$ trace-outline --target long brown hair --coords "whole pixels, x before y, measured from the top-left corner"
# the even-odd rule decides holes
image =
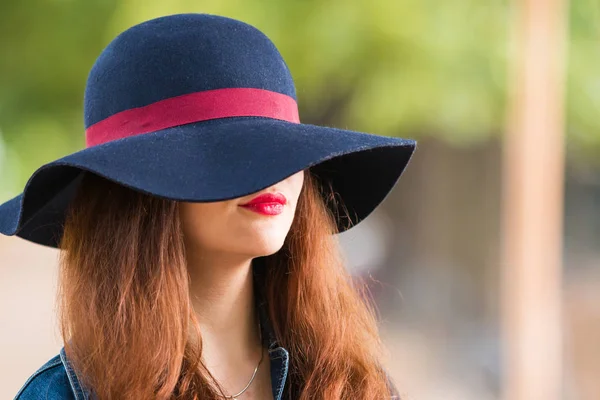
[[[61,242],[60,270],[58,299],[61,330],[67,354],[86,386],[92,388],[99,399],[220,399],[223,393],[201,361],[202,345],[199,327],[190,299],[188,274],[177,202],[160,198],[129,189],[90,173],[86,173],[68,212]],[[293,224],[282,249],[273,255],[261,258],[266,268],[264,293],[268,306],[268,313],[278,341],[291,354],[287,393],[294,399],[390,399],[390,389],[380,362],[381,349],[374,307],[345,269],[337,242],[336,225],[323,196],[323,189],[311,172],[307,171]]]

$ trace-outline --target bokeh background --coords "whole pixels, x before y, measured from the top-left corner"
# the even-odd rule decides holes
[[[501,290],[502,260],[503,139],[506,131],[510,96],[510,71],[516,53],[511,31],[519,1],[497,0],[314,0],[292,1],[256,0],[1,0],[0,5],[0,202],[19,194],[28,178],[38,166],[84,147],[82,100],[87,74],[98,54],[116,34],[136,23],[157,16],[182,12],[206,12],[233,17],[253,24],[267,34],[282,52],[296,81],[301,119],[305,122],[418,139],[420,146],[401,181],[379,209],[360,225],[341,236],[350,267],[356,275],[368,277],[382,316],[381,330],[389,353],[388,367],[398,386],[410,399],[501,399],[504,381],[502,303],[509,290]],[[564,54],[564,127],[566,153],[562,271],[563,390],[555,399],[600,400],[600,249],[600,71],[600,6],[596,0],[572,0],[563,10],[567,43]],[[12,398],[30,374],[59,351],[61,344],[55,317],[57,251],[3,235],[0,239],[0,355],[0,399]],[[540,62],[540,72],[548,67]]]

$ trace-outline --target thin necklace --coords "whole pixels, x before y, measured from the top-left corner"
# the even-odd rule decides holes
[[[237,398],[241,395],[249,388],[252,383],[263,360],[264,356],[264,350],[262,347],[262,331],[260,322],[259,318],[258,325],[259,332],[261,347],[261,357],[254,371],[250,380],[246,386],[238,393],[234,395],[224,395],[225,399],[232,400],[237,400]]]

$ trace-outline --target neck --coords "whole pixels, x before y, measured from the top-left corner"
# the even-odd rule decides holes
[[[252,259],[224,254],[209,254],[205,252],[192,252],[188,253],[188,269],[190,276],[190,288],[193,306],[200,324],[203,346],[203,357],[208,367],[225,362],[239,363],[246,359],[255,362],[260,354],[260,338],[258,330],[258,316],[255,309],[252,269]]]

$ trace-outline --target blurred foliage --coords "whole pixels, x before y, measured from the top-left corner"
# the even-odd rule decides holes
[[[597,158],[600,145],[600,3],[596,0],[572,0],[570,11],[570,43],[568,55],[568,75],[567,98],[568,133],[572,146],[576,148],[576,153],[587,159]]]
[[[302,121],[384,134],[414,137],[434,135],[459,144],[467,145],[499,133],[503,130],[508,54],[508,35],[511,15],[510,2],[503,0],[482,2],[477,0],[314,0],[292,1],[258,0],[3,0],[0,4],[0,175],[0,196],[17,193],[31,173],[42,164],[83,147],[82,98],[87,74],[98,54],[115,35],[132,25],[157,16],[183,12],[204,12],[229,16],[255,25],[269,36],[281,51],[295,77]],[[571,8],[571,38],[568,95],[568,127],[573,139],[585,146],[600,144],[600,120],[596,118],[600,97],[598,6],[594,0],[573,0]]]

